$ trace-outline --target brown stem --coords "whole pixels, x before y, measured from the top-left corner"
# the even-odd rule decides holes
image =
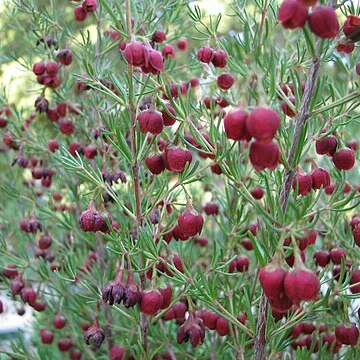
[[[254,348],[254,359],[261,360],[265,359],[266,335],[266,325],[268,317],[268,302],[266,297],[263,293],[262,295],[259,307],[259,312],[257,322],[256,334]]]
[[[282,184],[280,195],[280,199],[283,213],[286,213],[287,209],[292,182],[294,178],[296,170],[297,164],[294,163],[295,156],[298,150],[301,133],[309,115],[309,110],[310,104],[313,94],[320,65],[320,59],[318,58],[313,61],[308,78],[307,79],[302,102],[300,107],[295,126],[295,129],[293,141],[287,161],[289,168],[285,172],[284,180]]]
[[[280,198],[282,210],[284,214],[287,212],[288,205],[292,182],[295,176],[297,164],[295,161],[295,156],[299,149],[300,143],[299,143],[301,134],[304,126],[309,116],[309,110],[311,101],[315,87],[320,65],[320,59],[318,58],[313,60],[307,80],[302,101],[300,107],[296,120],[294,136],[291,148],[287,160],[289,168],[285,170],[285,174],[280,193]],[[266,335],[266,325],[268,317],[268,300],[263,292],[259,307],[259,310],[254,348],[254,360],[261,360],[265,359]]]
[[[309,109],[311,100],[315,86],[320,64],[320,59],[318,58],[313,61],[307,81],[302,101],[296,121],[294,137],[292,145],[287,160],[289,167],[285,172],[284,179],[280,194],[280,199],[283,213],[286,213],[293,179],[296,171],[297,164],[294,163],[295,155],[300,145],[299,142],[301,133],[309,115]],[[266,333],[266,325],[268,317],[268,302],[266,297],[263,292],[259,308],[259,312],[258,317],[254,350],[254,359],[259,360],[265,359]]]
[[[139,234],[139,228],[141,225],[142,220],[141,203],[141,196],[139,178],[139,167],[137,159],[136,138],[136,113],[137,111],[134,100],[133,77],[133,67],[128,63],[128,69],[129,87],[128,91],[129,95],[128,107],[130,120],[130,137],[131,143],[132,165],[133,188],[134,192],[136,213],[135,228],[136,233],[135,236],[137,238]],[[147,341],[148,319],[146,315],[141,313],[140,318],[141,341],[144,351],[144,355],[148,353],[147,347],[148,347]],[[126,20],[128,38],[131,42],[132,33],[131,12],[131,7],[130,0],[125,0]],[[140,292],[146,288],[146,278],[144,273],[140,273]],[[144,261],[142,255],[139,256],[139,267],[143,269]]]

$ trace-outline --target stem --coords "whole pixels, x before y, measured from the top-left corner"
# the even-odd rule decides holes
[[[266,325],[268,317],[268,302],[266,297],[264,293],[263,293],[260,301],[258,318],[257,321],[256,334],[254,348],[254,359],[261,360],[265,359],[266,335]]]
[[[136,111],[137,111],[134,99],[133,76],[133,69],[132,65],[128,64],[128,75],[129,81],[128,96],[129,98],[128,105],[130,121],[130,136],[131,144],[132,166],[132,171],[134,194],[135,199],[136,217],[135,221],[136,237],[138,236],[140,226],[142,221],[140,188],[139,177],[139,167],[137,159],[136,138]],[[148,346],[147,341],[148,319],[142,312],[140,315],[140,320],[141,340],[145,356],[147,356],[148,351],[147,348]],[[131,7],[130,0],[125,0],[126,20],[128,38],[131,42],[132,31],[131,14]],[[144,273],[140,273],[140,291],[144,290],[146,286],[146,279]],[[142,253],[139,257],[139,267],[143,268],[144,261]]]
[[[285,174],[280,193],[280,200],[283,214],[287,213],[288,204],[291,190],[291,186],[296,172],[297,162],[295,159],[296,154],[300,151],[299,147],[302,146],[300,139],[304,126],[309,117],[309,110],[320,66],[320,58],[318,57],[313,60],[307,80],[300,108],[296,119],[294,136],[291,148],[287,160],[289,168],[285,170]],[[265,359],[266,335],[266,326],[268,318],[268,300],[263,292],[260,303],[257,323],[256,334],[254,348],[254,360],[261,360]]]
[[[358,98],[360,93],[359,90],[356,90],[352,92],[344,97],[340,99],[336,100],[330,104],[324,106],[318,109],[313,111],[310,115],[313,116],[320,114],[331,109],[349,102]]]
[[[286,213],[288,204],[291,187],[295,174],[297,165],[298,164],[294,163],[296,153],[297,153],[301,144],[299,143],[301,134],[304,126],[309,116],[309,112],[310,104],[315,86],[318,73],[320,65],[320,59],[318,58],[313,61],[308,78],[306,84],[302,101],[299,111],[295,126],[295,129],[293,141],[287,160],[289,167],[285,172],[284,180],[283,181],[280,196],[280,200],[282,208],[283,213]]]
[[[265,0],[264,8],[263,9],[261,13],[261,20],[260,24],[258,37],[259,41],[258,48],[259,46],[259,51],[262,43],[262,41],[261,43],[263,31],[265,22],[265,20],[268,9],[269,3],[268,5],[268,0]]]

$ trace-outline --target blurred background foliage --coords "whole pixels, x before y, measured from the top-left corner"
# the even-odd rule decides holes
[[[10,102],[19,105],[28,106],[33,103],[37,96],[29,87],[29,83],[36,85],[31,69],[33,62],[42,59],[43,47],[36,44],[35,39],[44,35],[42,30],[49,26],[54,29],[53,34],[58,34],[59,29],[66,28],[67,35],[74,34],[74,40],[71,45],[77,40],[81,40],[80,31],[84,34],[89,35],[89,39],[94,45],[97,40],[97,32],[94,19],[90,17],[82,23],[73,22],[73,9],[76,4],[65,0],[45,2],[41,0],[30,0],[19,1],[28,11],[21,12],[17,7],[12,5],[12,1],[0,0],[0,33],[1,37],[0,48],[0,77],[3,93]],[[237,32],[241,30],[240,25],[234,16],[225,16],[231,13],[231,7],[232,1],[228,0],[223,1],[217,0],[188,1],[192,5],[197,5],[209,15],[224,14],[219,29],[219,34],[227,34],[230,30]],[[189,47],[195,50],[200,43],[192,38],[198,35],[189,19],[187,7],[183,6],[183,10],[176,14],[177,19],[176,23],[167,24],[166,29],[172,35],[169,40],[179,38],[186,32],[190,42]],[[49,16],[56,21],[52,24],[44,24],[40,16],[36,29],[31,17],[31,9],[37,9],[38,13],[45,12],[52,8],[56,10]],[[71,71],[75,73],[80,69],[79,63],[73,63]],[[66,46],[69,38],[63,39],[58,39],[60,46]],[[156,2],[148,2],[152,9],[152,13],[156,13]],[[182,54],[178,52],[177,56],[182,56],[184,64],[187,60],[188,54]],[[110,55],[110,59],[116,59],[118,51],[114,50]],[[166,4],[171,8],[172,0]],[[145,14],[149,14],[148,10],[144,8]],[[209,18],[205,18],[204,22],[209,22]],[[184,28],[182,24],[188,24]]]

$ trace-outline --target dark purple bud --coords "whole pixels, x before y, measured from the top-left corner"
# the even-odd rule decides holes
[[[46,36],[44,37],[40,37],[37,39],[36,46],[40,45],[42,42],[45,46],[46,43],[45,49],[47,47],[51,47],[53,46],[56,50],[58,47],[58,43],[57,39],[54,38],[50,36]]]
[[[124,300],[123,302],[125,307],[127,308],[135,306],[138,302],[140,300],[141,294],[137,286],[133,281],[132,276],[131,277],[131,278],[126,285],[124,292]]]
[[[123,299],[124,299],[124,295],[125,289],[123,284],[119,283],[115,285],[114,285],[112,289],[112,296],[115,304],[120,304]]]
[[[93,340],[93,344],[98,348],[100,347],[105,338],[105,333],[103,329],[99,327],[99,325],[97,321],[95,321],[92,326],[89,327],[87,331],[84,332],[84,339],[86,344],[89,345],[91,339]]]
[[[102,290],[102,298],[103,302],[107,303],[108,301],[109,305],[113,305],[114,301],[112,294],[113,287],[112,283],[108,283]]]
[[[103,329],[100,329],[94,334],[93,339],[94,345],[98,348],[100,347],[105,338],[105,333]]]
[[[57,60],[62,64],[66,66],[71,64],[73,57],[72,52],[68,49],[64,49],[60,51],[59,52],[57,55]]]
[[[149,216],[150,220],[152,224],[157,224],[159,219],[159,209],[155,208],[151,211],[151,212]]]
[[[36,111],[38,111],[40,113],[44,113],[48,111],[49,107],[49,103],[45,96],[41,95],[35,101],[35,105]]]
[[[42,231],[42,225],[40,223],[37,219],[34,218],[30,220],[30,231],[31,233],[35,233],[39,230],[40,231]]]
[[[195,317],[193,313],[189,313],[189,317],[186,321],[180,328],[177,335],[177,340],[178,344],[185,342],[190,341],[193,347],[195,347],[202,344],[204,340],[205,334],[205,329],[202,318]]]
[[[120,179],[122,183],[126,183],[127,179],[126,174],[123,172],[119,170],[115,172],[112,177],[112,181],[115,183],[117,183],[119,179]]]
[[[28,166],[29,162],[29,160],[24,157],[20,155],[18,156],[13,160],[12,165],[13,167],[16,163],[19,167],[23,168],[26,168]]]

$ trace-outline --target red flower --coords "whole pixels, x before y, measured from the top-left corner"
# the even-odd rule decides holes
[[[154,32],[152,40],[155,42],[160,43],[164,42],[166,39],[167,38],[165,33],[163,31],[159,30],[155,30],[155,32]]]
[[[251,136],[246,128],[246,120],[248,115],[242,108],[238,108],[232,111],[231,111],[225,116],[224,121],[224,127],[227,138],[237,141],[242,140],[250,140]]]
[[[163,70],[164,67],[162,54],[158,51],[154,50],[150,50],[148,54],[149,58],[148,65],[146,66],[142,66],[142,71],[147,74],[151,72],[151,73],[155,75],[159,74],[159,72]]]
[[[277,167],[279,161],[280,153],[279,148],[277,143],[273,141],[265,143],[258,141],[254,141],[250,147],[249,155],[250,161],[252,165],[256,171],[260,171],[267,168],[271,171]]]
[[[178,221],[179,228],[187,238],[192,237],[196,235],[201,233],[204,222],[202,215],[199,214],[195,211],[194,211],[187,209],[179,216]]]
[[[126,46],[124,53],[125,59],[127,60],[130,65],[137,66],[143,66],[147,67],[148,66],[149,58],[149,53],[145,46],[141,43],[139,42],[133,41],[129,43]]]
[[[343,52],[347,54],[349,54],[353,52],[355,48],[355,45],[353,43],[347,44],[345,44],[339,43],[336,48],[337,51],[339,52]]]
[[[308,17],[308,7],[303,3],[296,0],[285,0],[280,7],[279,11],[278,18],[282,25],[286,29],[292,29],[299,28],[304,26]]]
[[[172,45],[166,44],[162,50],[162,55],[164,58],[168,58],[170,55],[170,57],[175,58],[175,50]]]
[[[346,37],[350,38],[351,40],[355,42],[360,40],[360,17],[358,16],[353,15],[349,15],[346,20],[344,24],[343,30]]]
[[[163,155],[163,159],[166,170],[167,169],[170,171],[178,172],[182,172],[184,169],[187,162],[191,163],[192,159],[192,153],[188,150],[183,149],[179,148],[167,148],[164,153]]]
[[[335,11],[332,7],[328,6],[323,6],[319,7],[316,7],[309,17],[309,25],[312,32],[318,36],[325,39],[335,38],[338,33],[340,28],[337,16]]]
[[[218,76],[217,81],[218,86],[223,90],[228,90],[233,85],[235,80],[233,76],[234,75],[232,75],[228,73],[225,73]]]
[[[197,53],[197,59],[201,62],[205,63],[209,63],[212,61],[214,54],[214,52],[212,48],[207,46],[203,46],[205,47],[200,48]]]

